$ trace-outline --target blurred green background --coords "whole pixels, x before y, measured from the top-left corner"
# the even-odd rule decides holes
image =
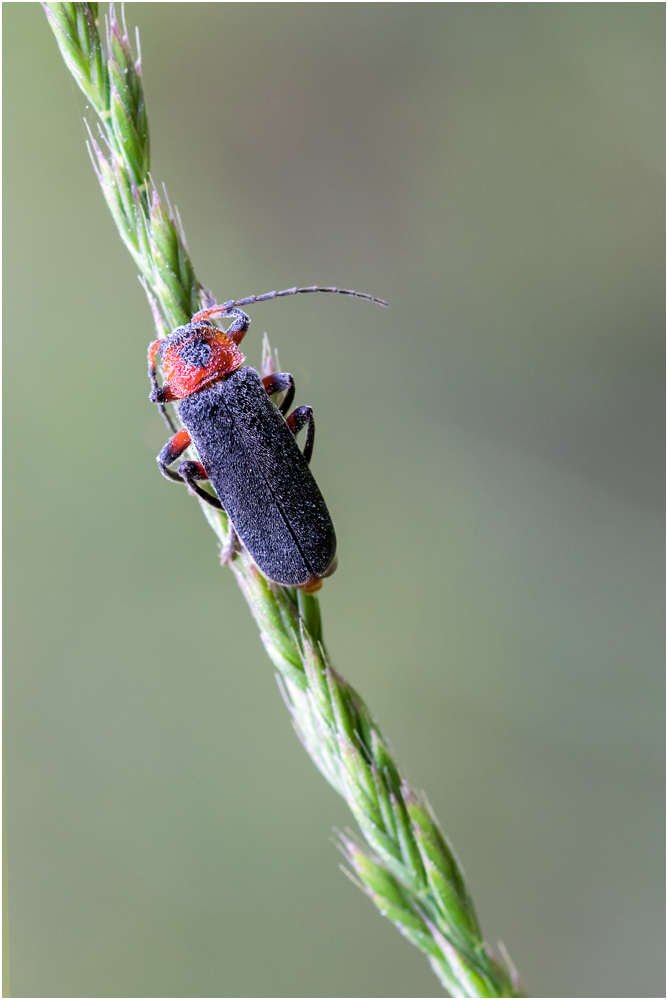
[[[413,783],[426,790],[464,865],[487,939],[505,941],[532,996],[641,997],[663,996],[662,562],[663,91],[664,5],[657,3],[169,3],[129,3],[127,21],[140,26],[155,176],[179,206],[198,275],[221,300],[298,284],[338,284],[390,299],[389,311],[351,300],[315,296],[255,306],[245,352],[256,365],[265,329],[317,418],[315,468],[340,538],[339,569],[321,593],[326,635],[336,665],[367,699]],[[154,329],[134,267],[112,224],[84,148],[85,101],[68,75],[39,4],[4,3],[5,157],[5,664],[7,837],[11,992],[16,997],[437,997],[443,994],[425,961],[339,872],[330,830],[352,820],[296,741],[253,623],[194,500],[161,479],[154,461],[166,432],[148,397],[145,351]]]

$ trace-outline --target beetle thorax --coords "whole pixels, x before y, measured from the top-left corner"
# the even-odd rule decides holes
[[[169,388],[175,399],[184,398],[239,368],[245,359],[238,347],[224,332],[208,323],[189,324],[174,331],[161,345],[160,352],[162,359],[164,386]]]

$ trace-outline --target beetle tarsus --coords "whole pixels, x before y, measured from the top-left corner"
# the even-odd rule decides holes
[[[306,441],[303,452],[304,457],[309,465],[310,463],[313,451],[315,432],[315,425],[312,407],[305,405],[296,408],[287,419],[287,425],[295,437],[305,424],[308,424]]]
[[[208,477],[201,463],[190,461],[182,463],[178,469],[178,473],[181,478],[195,495],[214,508],[220,511],[224,511],[224,507],[218,498],[204,490],[198,485],[198,480],[206,480]]]
[[[165,423],[169,430],[173,433],[175,433],[177,429],[168,412],[167,411],[164,403],[159,403],[158,407]]]

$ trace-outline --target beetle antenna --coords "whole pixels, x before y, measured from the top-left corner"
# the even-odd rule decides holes
[[[298,294],[322,292],[327,293],[336,293],[361,298],[385,306],[389,305],[386,301],[357,291],[335,287],[327,287],[311,286],[301,288],[295,287],[280,291],[273,291],[257,296],[251,296],[237,300],[233,300],[223,303],[220,308],[228,309],[237,306],[242,306],[273,299]]]

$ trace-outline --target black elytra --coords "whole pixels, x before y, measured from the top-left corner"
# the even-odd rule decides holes
[[[183,399],[179,405],[179,415],[191,438],[210,481],[237,534],[258,566],[269,579],[286,586],[304,586],[311,580],[324,577],[332,565],[336,550],[336,537],[331,518],[322,495],[286,421],[269,397],[258,373],[250,367],[241,367],[227,377]]]

